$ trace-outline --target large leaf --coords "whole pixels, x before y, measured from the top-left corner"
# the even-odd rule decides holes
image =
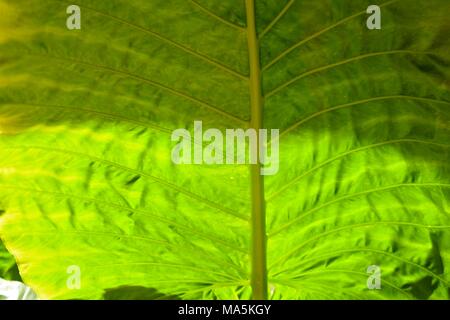
[[[449,146],[450,128],[449,60],[450,4],[447,0],[406,0],[381,2],[382,30],[368,30],[366,8],[374,2],[362,0],[229,0],[143,0],[75,1],[81,8],[82,30],[66,29],[66,7],[73,2],[50,0],[0,0],[0,168],[1,234],[18,263],[24,280],[43,298],[119,298],[139,295],[154,298],[170,298],[377,299],[449,299],[450,273]],[[205,128],[280,128],[280,172],[263,180],[258,173],[259,165],[174,165],[171,160],[171,131],[180,127],[193,131],[194,120],[202,120]],[[369,290],[367,267],[374,265],[381,267],[381,290]],[[74,289],[66,284],[78,266],[81,273],[80,289]]]
[[[21,280],[20,274],[13,256],[10,254],[4,246],[2,242],[0,240],[0,278],[2,278],[8,280]]]

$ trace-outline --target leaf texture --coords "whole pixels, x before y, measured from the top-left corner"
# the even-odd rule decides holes
[[[3,19],[0,23],[0,205],[0,235],[18,263],[24,281],[43,299],[105,299],[139,295],[151,298],[208,299],[251,299],[252,255],[252,180],[248,165],[174,165],[171,161],[171,131],[181,127],[193,131],[194,120],[202,120],[204,128],[247,128],[252,126],[251,65],[248,49],[248,0],[145,0],[77,1],[82,13],[82,30],[66,30],[66,0],[0,0]],[[450,2],[443,0],[402,0],[381,2],[382,30],[366,29],[366,9],[372,1],[257,0],[254,11],[260,58],[263,127],[281,129],[279,173],[264,178],[268,297],[272,299],[448,299],[450,278],[450,161],[449,22]],[[367,267],[375,264],[381,268],[382,289],[369,291]],[[77,291],[67,287],[68,267],[75,265],[81,269],[81,287]]]

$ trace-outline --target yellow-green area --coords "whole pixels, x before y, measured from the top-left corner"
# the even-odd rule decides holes
[[[59,0],[0,0],[0,239],[0,278],[20,279],[15,269],[16,261],[22,280],[44,299],[450,299],[450,81],[450,2],[446,0],[103,0],[76,0],[81,12],[81,30],[68,30],[66,7],[75,3]],[[182,127],[192,132],[195,120],[202,121],[204,129],[249,128],[281,129],[279,172],[272,176],[259,176],[259,165],[175,165],[171,160],[171,132]],[[368,5],[380,5],[382,30],[367,30]],[[375,265],[381,268],[381,290],[369,290],[367,267]],[[73,265],[81,270],[81,288],[75,290],[66,285]]]

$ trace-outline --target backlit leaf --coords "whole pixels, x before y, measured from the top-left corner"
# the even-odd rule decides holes
[[[43,299],[114,299],[140,296],[157,299],[246,299],[251,297],[277,299],[449,299],[450,274],[450,158],[449,25],[450,2],[446,0],[405,0],[378,2],[362,0],[143,0],[75,1],[81,10],[81,30],[66,29],[67,9],[71,2],[55,0],[0,0],[0,211],[0,234],[18,263],[24,281]],[[279,173],[264,177],[263,193],[257,188],[262,178],[250,173],[258,166],[240,165],[175,165],[171,160],[171,131],[182,127],[192,132],[195,120],[202,120],[204,128],[256,128],[281,129]],[[366,29],[366,7],[378,3],[382,12],[382,30]],[[381,289],[369,290],[367,267],[375,265],[381,269]],[[71,287],[70,282],[76,275],[71,270],[80,270],[80,288]],[[265,228],[255,227],[262,213],[265,204]],[[261,80],[254,74],[259,68],[262,74]],[[259,89],[265,98],[258,102]]]

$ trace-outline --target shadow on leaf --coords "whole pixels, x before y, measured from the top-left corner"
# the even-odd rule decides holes
[[[115,288],[107,289],[104,291],[103,298],[106,300],[181,300],[181,298],[175,295],[168,295],[160,292],[153,288],[149,288],[140,286],[122,286]]]

